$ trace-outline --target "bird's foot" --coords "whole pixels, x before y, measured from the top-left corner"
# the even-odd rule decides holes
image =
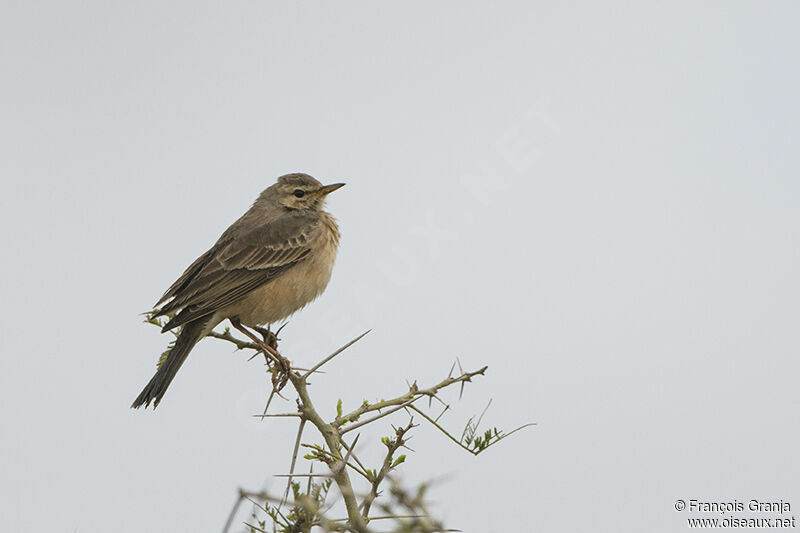
[[[273,348],[277,351],[278,343],[279,340],[276,333],[271,331],[269,327],[265,328],[258,326],[254,326],[253,329],[261,335],[265,343]]]
[[[277,351],[277,336],[268,329],[257,327],[252,328],[263,336],[263,340],[258,338],[246,327],[241,322],[237,317],[229,319],[231,324],[261,348],[272,374],[272,383],[275,391],[280,391],[288,381],[291,370],[291,362]]]
[[[272,382],[274,390],[279,391],[283,389],[289,378],[289,375],[291,371],[291,364],[289,360],[281,355],[276,351],[277,356],[275,364],[271,365],[272,378]]]

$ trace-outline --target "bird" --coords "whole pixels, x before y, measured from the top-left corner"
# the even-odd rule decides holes
[[[152,401],[154,410],[194,346],[225,319],[254,328],[285,319],[317,298],[328,286],[338,249],[340,234],[335,217],[323,210],[327,195],[341,187],[344,183],[324,185],[310,175],[303,173],[291,173],[279,177],[276,182],[261,193],[249,209],[224,232],[210,249],[197,258],[163,294],[150,313],[151,319],[166,315],[169,319],[163,327],[161,333],[180,328],[175,344],[152,378],[133,402],[131,408],[148,407]]]

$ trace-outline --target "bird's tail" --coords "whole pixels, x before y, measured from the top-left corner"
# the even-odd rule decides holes
[[[205,336],[208,319],[199,319],[188,323],[183,326],[174,346],[169,352],[166,358],[160,366],[155,374],[136,399],[131,406],[133,408],[148,407],[152,400],[154,409],[158,405],[173,379],[190,352],[197,342]]]

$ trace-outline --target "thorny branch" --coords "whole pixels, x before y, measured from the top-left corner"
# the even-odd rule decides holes
[[[257,344],[239,339],[233,336],[228,328],[225,328],[224,332],[220,333],[212,330],[207,336],[233,343],[236,346],[238,350],[251,349],[260,352],[261,348]]]
[[[349,422],[355,422],[364,414],[375,411],[379,411],[394,406],[403,407],[416,400],[423,397],[436,398],[439,391],[447,387],[458,383],[467,382],[471,382],[471,378],[479,375],[483,376],[488,368],[487,365],[478,370],[473,372],[466,372],[455,378],[449,377],[434,386],[424,389],[419,389],[416,382],[411,385],[408,392],[395,398],[388,400],[383,400],[373,404],[364,404],[353,411],[343,416],[337,416],[333,423],[337,426],[341,426]]]
[[[309,394],[307,378],[366,335],[367,331],[324,358],[302,374],[276,351],[238,323],[234,325],[253,342],[236,338],[227,327],[223,333],[212,331],[209,336],[234,344],[238,350],[251,350],[265,354],[274,362],[271,366],[274,393],[288,381],[298,396],[296,413],[253,415],[257,417],[291,417],[300,419],[288,474],[278,476],[288,478],[286,491],[281,499],[263,493],[241,491],[222,532],[228,532],[242,502],[250,501],[268,516],[273,522],[245,523],[251,533],[259,531],[310,532],[315,526],[327,531],[349,531],[357,533],[374,533],[368,523],[378,520],[393,520],[399,531],[426,533],[446,531],[440,523],[432,519],[425,504],[425,485],[413,495],[400,487],[389,474],[405,461],[406,455],[395,456],[400,448],[407,447],[408,433],[417,426],[411,417],[406,425],[394,428],[394,436],[381,439],[387,450],[379,469],[368,469],[355,454],[358,436],[349,446],[343,438],[345,434],[403,410],[416,413],[469,453],[477,455],[495,443],[532,424],[525,424],[508,433],[493,429],[477,436],[482,415],[474,422],[470,419],[459,440],[438,422],[450,406],[437,395],[444,389],[460,383],[461,389],[475,377],[484,375],[488,367],[465,373],[458,362],[460,375],[452,376],[455,364],[446,378],[428,388],[420,388],[414,381],[406,392],[393,398],[372,403],[367,402],[343,415],[340,400],[335,418],[327,423],[316,409]],[[330,473],[295,474],[296,460],[300,446],[311,451],[304,458],[325,463]],[[347,514],[345,519],[334,519],[327,516],[331,508],[326,501],[331,482],[335,483]],[[308,422],[315,428],[324,441],[324,446],[302,443],[303,429]],[[443,405],[442,413],[433,418],[414,404],[425,398]],[[355,472],[368,483],[366,493],[356,492],[349,472]],[[387,482],[391,485],[387,502],[376,501],[382,493],[381,488]],[[369,518],[370,511],[376,502],[385,515]],[[294,500],[293,509],[284,512],[283,507],[287,503],[289,491],[293,492]],[[308,478],[306,490],[302,492],[295,478]],[[281,376],[275,375],[282,360],[288,364],[280,369]],[[147,321],[160,325],[156,319]]]
[[[406,427],[395,428],[395,439],[385,438],[383,441],[387,448],[387,452],[380,471],[374,476],[370,491],[363,499],[361,505],[364,516],[369,516],[370,508],[373,502],[379,495],[379,488],[384,479],[390,471],[405,460],[405,456],[401,456],[395,460],[394,455],[399,448],[405,446],[405,442],[404,438],[407,432],[415,427],[412,419]]]

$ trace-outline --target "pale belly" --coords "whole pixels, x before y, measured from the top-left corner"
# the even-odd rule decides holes
[[[312,257],[292,267],[276,278],[250,293],[242,299],[228,306],[219,312],[220,316],[227,318],[238,316],[242,323],[248,326],[262,325],[275,323],[291,315],[312,301],[324,291],[330,279],[337,251],[336,242],[330,241],[315,251]]]

